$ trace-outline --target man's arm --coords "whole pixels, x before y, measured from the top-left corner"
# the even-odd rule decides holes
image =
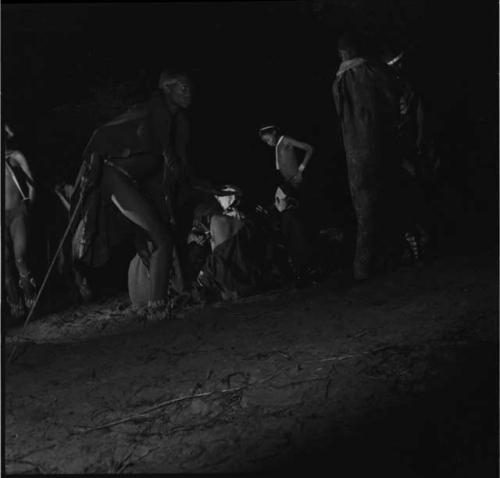
[[[172,155],[171,133],[172,123],[172,119],[171,115],[159,97],[154,97],[149,104],[150,112],[149,119],[153,136],[160,146],[162,151],[162,154],[168,158]]]
[[[307,143],[298,141],[292,138],[288,137],[287,136],[286,141],[289,145],[291,145],[306,152],[303,160],[298,169],[301,174],[307,166],[314,151],[313,147]]]
[[[177,155],[183,167],[187,169],[189,167],[188,156],[188,146],[190,133],[189,126],[189,122],[187,117],[184,111],[181,110],[176,113],[176,142],[175,147]]]
[[[22,153],[17,151],[11,153],[10,158],[19,165],[28,178],[27,184],[29,189],[29,199],[31,203],[35,200],[35,193],[34,182],[33,178],[28,162]]]

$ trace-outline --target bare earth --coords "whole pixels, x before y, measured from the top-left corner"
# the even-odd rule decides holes
[[[334,278],[302,290],[281,290],[243,300],[190,311],[168,322],[141,323],[127,307],[127,297],[70,310],[35,321],[23,331],[14,329],[5,338],[4,357],[18,341],[19,357],[5,368],[4,399],[6,473],[221,472],[279,470],[313,471],[322,468],[332,472],[370,473],[400,476],[496,476],[498,445],[498,259],[495,251],[467,257],[447,257],[421,268],[404,269],[358,285],[341,285]]]

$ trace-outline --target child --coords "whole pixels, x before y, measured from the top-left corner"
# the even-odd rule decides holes
[[[290,137],[283,135],[277,125],[262,127],[259,131],[260,138],[268,145],[275,148],[275,163],[276,169],[280,174],[284,182],[290,185],[297,190],[303,179],[303,173],[309,162],[314,150],[312,146],[306,143],[298,141]],[[301,150],[305,152],[304,158],[300,164],[297,155],[297,149]]]
[[[260,139],[270,146],[275,148],[276,168],[280,175],[280,179],[275,194],[274,206],[279,215],[280,232],[287,249],[298,282],[302,283],[310,268],[311,248],[305,226],[302,220],[298,195],[299,189],[303,180],[303,173],[309,162],[314,150],[312,146],[306,143],[298,141],[290,137],[283,135],[277,126],[272,125],[259,129]],[[297,149],[305,152],[302,162],[298,160]]]

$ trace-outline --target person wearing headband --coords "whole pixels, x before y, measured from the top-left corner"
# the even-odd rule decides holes
[[[6,266],[5,282],[7,298],[14,320],[20,319],[25,314],[26,310],[32,307],[35,299],[37,286],[27,259],[29,232],[28,223],[30,206],[33,204],[35,196],[35,187],[28,161],[22,153],[9,147],[14,134],[9,126],[5,124],[4,159],[5,165],[4,188],[4,220],[3,224],[4,256]],[[22,291],[24,298],[24,303],[18,291],[18,286]]]
[[[274,199],[274,211],[278,213],[275,219],[277,228],[279,229],[291,261],[297,283],[304,283],[307,279],[312,253],[312,249],[305,225],[304,218],[304,212],[299,200],[303,178],[302,174],[309,163],[314,151],[313,147],[307,143],[298,141],[282,133],[279,127],[274,125],[264,127],[259,130],[259,134],[263,142],[275,149],[275,166],[279,177]],[[298,151],[305,153],[302,160],[299,164]]]
[[[280,128],[274,125],[262,127],[259,131],[259,135],[262,141],[275,150],[275,168],[280,174],[283,180],[297,190],[303,181],[303,174],[313,154],[314,148],[307,143],[299,141],[286,135],[282,134]],[[304,152],[303,160],[299,162],[298,151]]]

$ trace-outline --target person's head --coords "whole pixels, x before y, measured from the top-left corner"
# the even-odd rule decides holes
[[[232,185],[225,185],[214,195],[216,199],[224,211],[228,209],[237,205],[242,195],[241,189],[236,186]]]
[[[347,32],[340,35],[337,43],[338,53],[341,61],[345,61],[361,56],[363,53],[362,43],[360,35],[353,32]]]
[[[268,145],[273,147],[276,146],[278,140],[281,134],[280,128],[274,125],[270,126],[265,126],[259,130],[259,135],[262,141]]]
[[[190,106],[192,98],[192,85],[190,80],[185,73],[167,70],[163,70],[160,75],[158,87],[162,91],[171,103],[178,107],[185,108]]]

